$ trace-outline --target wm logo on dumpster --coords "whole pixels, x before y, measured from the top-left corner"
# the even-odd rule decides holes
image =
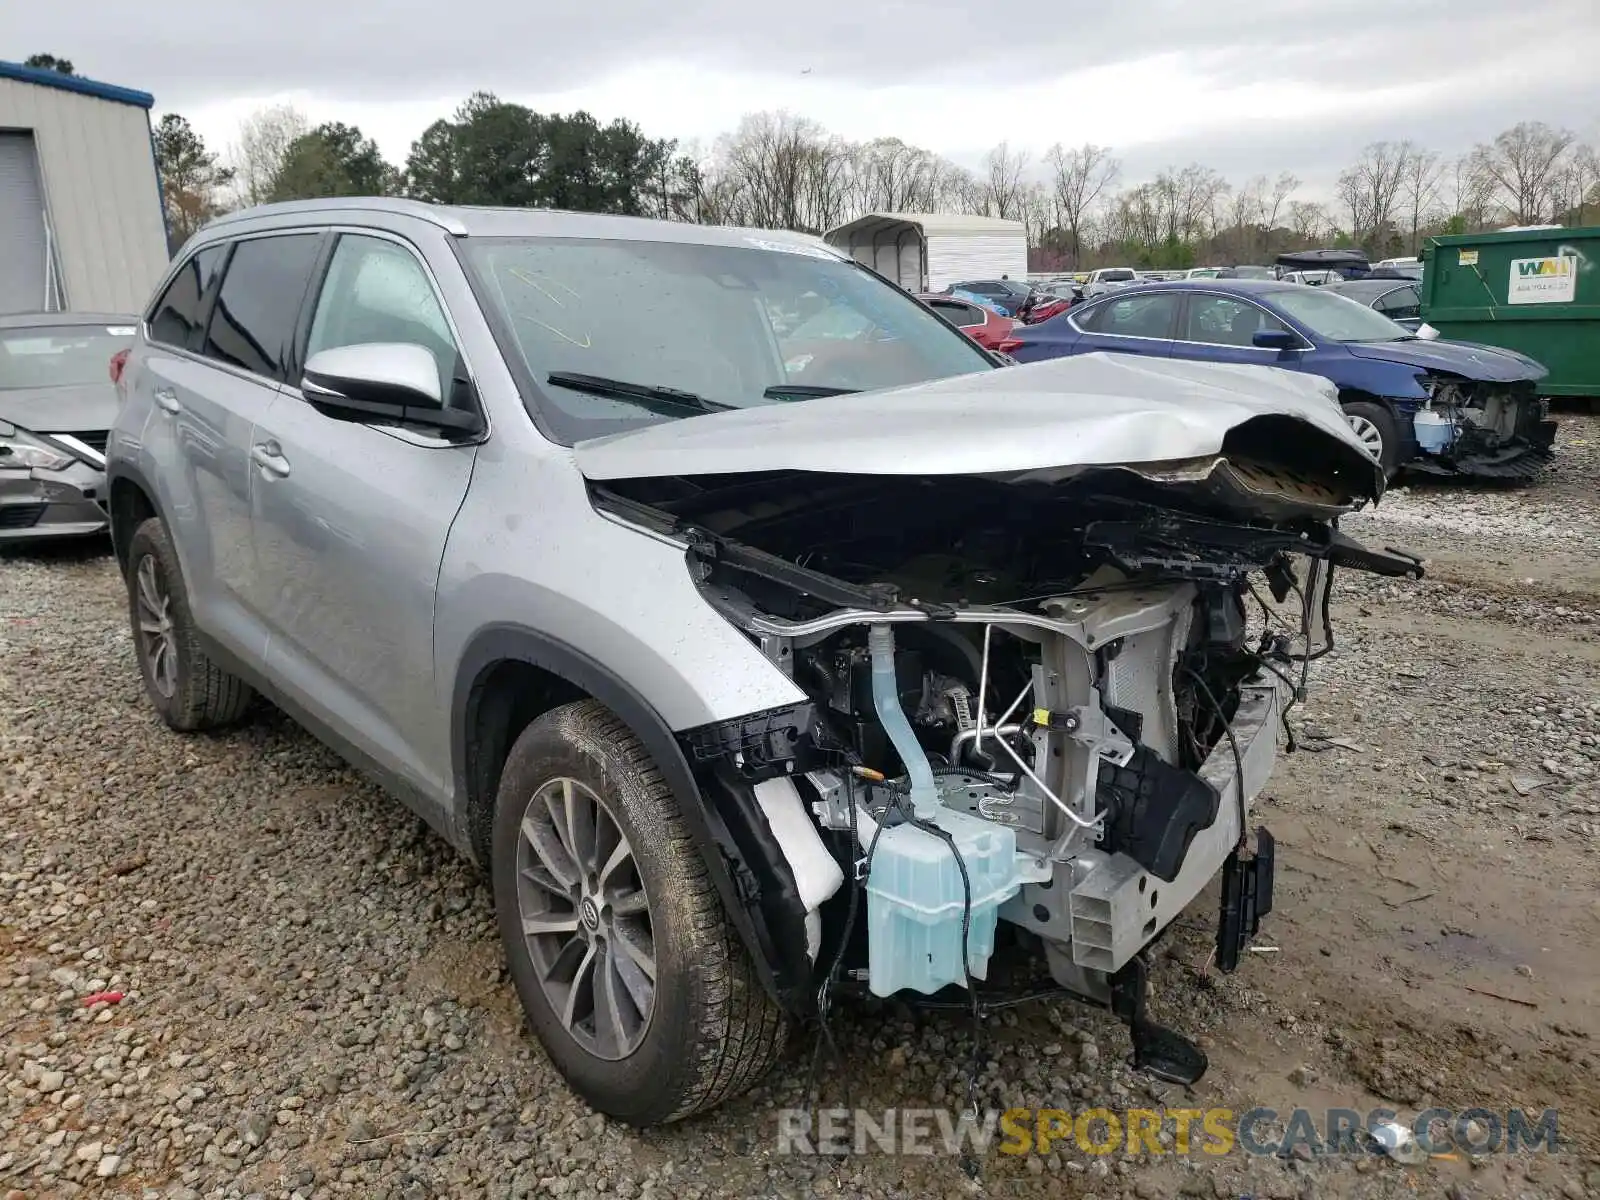
[[[1533,277],[1542,277],[1569,276],[1575,268],[1575,259],[1567,256],[1539,259],[1523,259],[1515,261],[1519,276],[1524,278]]]

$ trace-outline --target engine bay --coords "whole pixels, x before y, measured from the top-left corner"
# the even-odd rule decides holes
[[[613,481],[593,489],[600,509],[681,541],[700,592],[805,693],[808,703],[687,734],[691,756],[732,828],[758,807],[762,815],[735,853],[816,861],[794,812],[806,814],[831,858],[820,871],[756,865],[750,885],[782,940],[806,948],[795,974],[835,980],[844,965],[875,994],[932,993],[984,979],[1000,921],[1035,941],[1060,987],[1117,1010],[1135,1031],[1135,1056],[1163,1077],[1189,1082],[1205,1069],[1199,1050],[1142,1017],[1143,950],[1222,869],[1225,901],[1218,960],[1229,970],[1270,904],[1271,837],[1261,830],[1252,849],[1247,808],[1269,774],[1287,710],[1304,691],[1309,663],[1333,645],[1327,605],[1337,567],[1418,576],[1416,559],[1362,548],[1338,532],[1336,514],[1354,505],[1336,479],[1244,461],[1219,459],[1018,478],[889,476],[796,472]],[[855,911],[858,889],[866,898],[865,964],[849,921],[839,930],[839,896]],[[763,849],[760,834],[783,827],[791,844]]]

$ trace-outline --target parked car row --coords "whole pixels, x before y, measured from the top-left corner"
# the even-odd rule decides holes
[[[1431,473],[1525,478],[1538,472],[1551,457],[1555,426],[1534,387],[1547,373],[1542,365],[1515,351],[1422,338],[1390,315],[1419,320],[1415,284],[1389,280],[1350,282],[1312,289],[1287,281],[1217,280],[1132,285],[1040,324],[1019,329],[1012,356],[1024,363],[1095,352],[1264,366],[1323,376],[1336,386],[1341,407],[1362,441],[1391,477],[1402,467]]]

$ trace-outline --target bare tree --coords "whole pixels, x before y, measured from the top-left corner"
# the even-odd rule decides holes
[[[1285,205],[1302,184],[1301,180],[1290,172],[1281,172],[1273,182],[1265,200],[1263,253],[1269,257],[1272,253],[1272,233],[1276,229]]]
[[[1541,122],[1523,122],[1500,134],[1490,143],[1479,145],[1473,152],[1474,164],[1494,186],[1494,199],[1505,206],[1514,224],[1542,224],[1554,214],[1556,193],[1564,166],[1563,157],[1576,138],[1570,131],[1553,128]]]
[[[1257,232],[1266,223],[1268,182],[1265,176],[1256,176],[1234,191],[1232,201],[1228,208],[1230,227],[1226,235],[1229,256],[1236,262],[1252,261]]]
[[[1411,229],[1409,246],[1411,255],[1418,254],[1419,230],[1422,225],[1434,219],[1442,180],[1443,168],[1440,157],[1436,152],[1418,148],[1409,153],[1402,169],[1402,199],[1410,214]]]
[[[1232,189],[1225,179],[1213,169],[1194,163],[1179,170],[1169,169],[1158,174],[1152,185],[1156,205],[1159,213],[1163,240],[1173,244],[1212,234],[1216,226],[1217,203]]]
[[[264,203],[271,194],[291,144],[311,130],[307,118],[292,106],[278,105],[257,111],[241,123],[237,142],[230,149],[229,156],[238,203],[243,206]]]
[[[1154,183],[1145,183],[1120,194],[1116,200],[1113,218],[1110,224],[1110,240],[1142,243],[1147,246],[1156,246],[1163,240],[1168,206],[1159,188]]]
[[[984,196],[989,215],[1003,219],[1021,219],[1025,190],[1023,179],[1030,155],[1025,151],[1011,152],[1008,142],[1002,142],[990,151],[986,159],[987,176]]]
[[[736,130],[719,140],[716,157],[721,178],[723,218],[755,226],[820,232],[837,223],[847,208],[850,158],[848,148],[814,121],[781,111],[746,115]]]
[[[1053,172],[1054,199],[1058,220],[1067,235],[1071,266],[1078,267],[1082,249],[1082,235],[1086,219],[1120,173],[1120,164],[1109,148],[1087,143],[1077,149],[1065,150],[1058,142],[1046,155]]]
[[[1025,227],[1027,243],[1030,247],[1043,246],[1045,235],[1054,223],[1054,208],[1050,191],[1041,182],[1033,181],[1024,186],[1020,209],[1016,217],[1022,220]]]
[[[1393,225],[1407,164],[1415,152],[1412,143],[1379,141],[1368,145],[1362,150],[1357,162],[1340,174],[1337,185],[1338,197],[1350,214],[1352,236],[1374,243]]]
[[[1469,153],[1453,158],[1443,169],[1441,182],[1444,204],[1448,209],[1447,226],[1452,232],[1470,232],[1482,228],[1486,222],[1486,214],[1495,186],[1482,169],[1475,156]]]
[[[1573,226],[1587,225],[1587,211],[1591,208],[1600,207],[1600,155],[1593,146],[1585,144],[1576,147],[1571,156],[1570,174],[1573,194]]]
[[[1289,202],[1287,214],[1288,226],[1297,245],[1303,248],[1311,246],[1328,238],[1332,231],[1333,223],[1326,209],[1319,203],[1297,200]]]

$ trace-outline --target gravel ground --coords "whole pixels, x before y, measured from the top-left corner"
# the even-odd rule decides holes
[[[1279,902],[1260,939],[1277,947],[1224,978],[1208,970],[1211,906],[1193,909],[1156,957],[1155,1012],[1203,1038],[1214,1068],[1191,1094],[1131,1074],[1119,1024],[1076,1005],[1038,1003],[988,1018],[980,1100],[998,1106],[1277,1106],[1559,1105],[1573,1152],[1407,1168],[1383,1159],[1184,1160],[1071,1153],[985,1158],[974,1180],[950,1157],[776,1155],[777,1109],[804,1104],[808,1044],[761,1089],[699,1121],[642,1134],[609,1123],[574,1100],[528,1035],[502,971],[486,883],[405,812],[271,709],[224,736],[180,738],[159,725],[139,692],[120,582],[102,546],[9,556],[0,566],[0,1107],[0,1197],[453,1197],[967,1196],[1599,1197],[1600,941],[1593,906],[1600,876],[1600,418],[1566,417],[1558,473],[1534,488],[1408,487],[1347,524],[1356,537],[1425,553],[1432,575],[1418,586],[1342,576],[1337,651],[1320,665],[1299,721],[1306,749],[1283,760],[1259,814],[1280,836]],[[820,1072],[821,1104],[960,1107],[973,1041],[967,1015],[846,1003],[833,1024],[845,1061]]]

